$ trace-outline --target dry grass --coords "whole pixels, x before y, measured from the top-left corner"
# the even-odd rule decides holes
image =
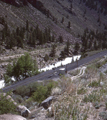
[[[55,116],[54,116],[56,120],[75,120],[79,119],[86,120],[99,120],[97,119],[103,120],[103,117],[99,116],[99,114],[106,110],[106,105],[107,97],[106,99],[107,93],[107,86],[106,77],[101,73],[99,71],[97,67],[95,67],[95,63],[92,64],[87,66],[87,68],[85,74],[79,78],[76,79],[76,83],[75,81],[71,81],[70,78],[66,78],[63,76],[62,75],[61,79],[59,83],[60,83],[60,87],[63,91],[61,95],[57,96],[57,101],[53,103],[54,107]],[[105,83],[102,85],[99,83],[101,82]]]

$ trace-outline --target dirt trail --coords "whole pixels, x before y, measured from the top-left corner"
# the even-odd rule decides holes
[[[84,67],[79,68],[80,70],[79,74],[75,76],[71,77],[72,82],[74,79],[75,81],[75,79],[80,77],[84,75],[86,69],[85,65]]]
[[[4,57],[0,57],[0,60],[4,60],[13,59],[21,56],[25,54],[15,54],[17,55],[13,55]]]

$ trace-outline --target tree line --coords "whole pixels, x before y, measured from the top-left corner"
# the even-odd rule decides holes
[[[35,47],[37,45],[44,45],[46,43],[56,42],[56,39],[54,35],[51,31],[50,28],[46,28],[43,30],[40,29],[38,25],[37,24],[35,28],[29,25],[29,21],[27,19],[26,24],[26,26],[24,27],[18,27],[14,30],[11,31],[4,19],[5,18],[1,18],[0,21],[4,26],[3,30],[1,31],[1,35],[0,44],[2,45],[6,45],[4,46],[8,49],[10,49],[16,46],[19,47],[24,48],[25,45],[32,46],[30,47]],[[63,42],[63,38],[60,34],[57,40],[57,42],[63,43],[61,42]]]
[[[103,49],[107,49],[107,31],[102,32],[102,33],[97,30],[95,31],[91,30],[90,31],[87,27],[84,31],[83,35],[81,35],[81,44],[82,48],[81,46],[81,52],[86,53],[84,52],[94,50]]]

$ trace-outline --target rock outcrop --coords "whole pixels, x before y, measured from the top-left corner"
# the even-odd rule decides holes
[[[51,103],[54,98],[55,97],[51,96],[49,97],[42,102],[41,105],[42,106],[46,109],[48,109],[48,107],[49,107]]]
[[[17,109],[21,114],[23,117],[28,117],[31,112],[29,111],[30,110],[25,107],[26,106],[20,105],[19,105],[18,104]]]

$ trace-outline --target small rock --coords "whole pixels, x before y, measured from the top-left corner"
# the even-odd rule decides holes
[[[104,82],[100,82],[100,86],[103,86],[104,84]]]
[[[52,107],[50,107],[47,109],[47,113],[46,117],[53,117],[54,115],[54,111]]]
[[[52,93],[52,95],[60,95],[61,93],[61,89],[57,87],[55,88],[53,88]]]

